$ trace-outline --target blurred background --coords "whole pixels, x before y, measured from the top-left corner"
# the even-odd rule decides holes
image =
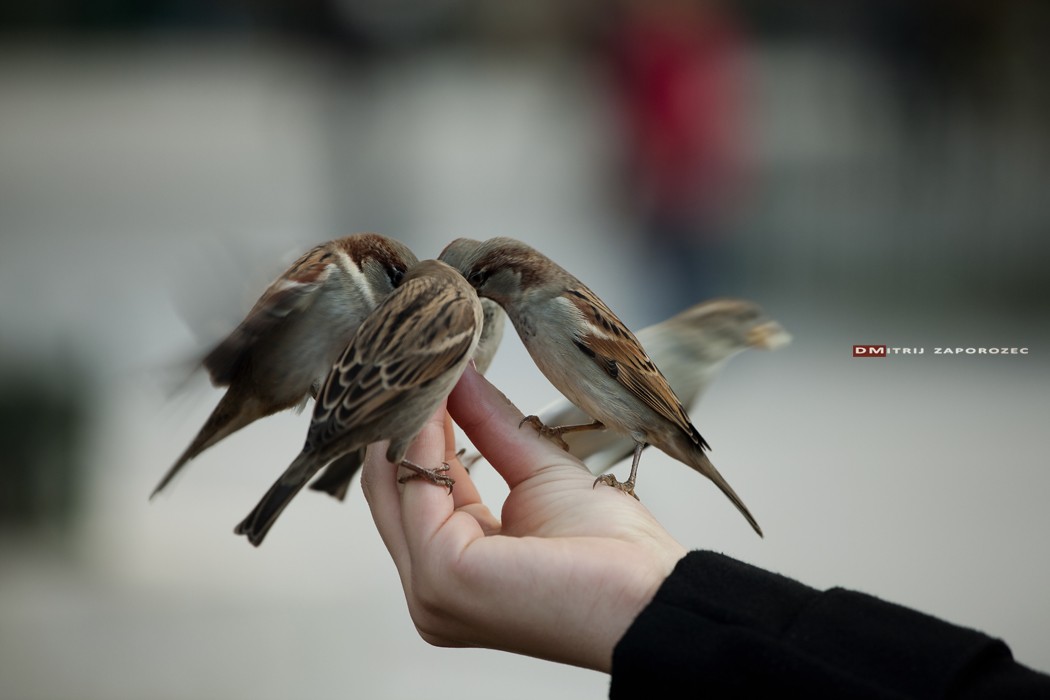
[[[1028,2],[681,0],[639,2],[287,0],[261,2],[54,0],[0,7],[0,566],[0,696],[14,699],[452,697],[597,698],[607,695],[606,675],[489,651],[432,649],[413,630],[397,579],[355,483],[345,504],[304,491],[258,551],[230,532],[300,448],[309,415],[283,414],[255,423],[204,454],[153,504],[146,497],[221,395],[192,370],[195,357],[233,327],[269,281],[306,247],[354,231],[375,230],[400,239],[430,258],[454,237],[514,236],[546,252],[589,284],[635,329],[706,297],[733,295],[754,299],[794,335],[794,344],[774,353],[747,352],[730,365],[692,414],[721,468],[768,533],[760,541],[711,484],[654,451],[643,460],[638,493],[684,546],[714,549],[815,585],[853,587],[1005,638],[1021,662],[1050,671],[1050,520],[1046,422],[1050,412],[1050,196],[1050,7]],[[536,410],[556,396],[511,333],[488,376],[525,410]],[[926,348],[922,356],[853,360],[852,343]],[[1029,354],[995,357],[933,355],[939,347],[1028,347]],[[506,491],[493,471],[479,467],[475,477],[496,510]]]

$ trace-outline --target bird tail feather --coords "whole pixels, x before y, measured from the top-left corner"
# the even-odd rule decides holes
[[[692,451],[693,457],[690,466],[709,478],[734,505],[760,537],[764,537],[762,529],[741,499],[716,468],[704,452],[698,448]]]
[[[325,463],[316,452],[304,450],[292,463],[281,477],[271,487],[245,519],[234,528],[235,534],[245,535],[254,546],[259,546],[281,513],[302,488]]]
[[[150,495],[150,501],[163,489],[164,489],[185,465],[201,453],[226,437],[249,424],[254,420],[249,401],[243,401],[238,398],[231,398],[228,391],[220,401],[194,439],[191,443],[164,475]]]
[[[361,448],[344,455],[328,465],[316,480],[310,484],[310,489],[327,493],[340,501],[344,501],[352,479],[360,469],[364,461],[366,448]]]

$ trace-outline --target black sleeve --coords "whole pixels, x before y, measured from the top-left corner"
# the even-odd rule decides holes
[[[614,650],[610,695],[613,700],[634,698],[807,697],[894,698],[1050,698],[1050,677],[1016,664],[1003,641],[861,593],[836,588],[821,592],[787,578],[712,552],[692,552],[681,560],[650,603],[634,621]]]

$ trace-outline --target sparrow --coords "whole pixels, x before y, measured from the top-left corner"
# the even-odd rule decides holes
[[[482,333],[473,357],[476,370],[484,376],[491,363],[501,342],[505,325],[506,315],[498,304],[484,297],[481,301],[484,318]],[[344,500],[352,480],[363,464],[366,449],[363,447],[340,458],[328,466],[321,475],[310,484],[310,489],[327,493],[340,501]]]
[[[451,261],[479,295],[500,303],[539,369],[560,392],[592,421],[577,425],[546,426],[537,416],[527,416],[521,423],[530,422],[541,434],[568,448],[561,436],[572,432],[607,429],[630,438],[635,443],[629,480],[620,483],[611,473],[595,479],[633,496],[641,452],[650,444],[708,477],[731,501],[761,537],[762,531],[740,498],[707,457],[708,444],[690,420],[679,398],[633,334],[595,293],[559,265],[526,244],[510,238],[493,238],[481,244],[461,238],[449,244],[438,259]]]
[[[337,458],[356,452],[375,442],[390,440],[386,459],[413,473],[407,478],[422,478],[451,489],[454,481],[444,474],[449,467],[425,468],[404,459],[409,445],[455,385],[474,352],[482,332],[483,310],[477,294],[454,269],[437,260],[426,260],[409,269],[400,286],[365,319],[329,373],[317,397],[309,430],[301,452],[234,532],[245,536],[258,547],[284,508],[318,470]]]
[[[363,320],[398,285],[408,268],[417,263],[417,258],[405,244],[373,233],[363,233],[326,242],[305,253],[269,285],[241,323],[201,360],[214,386],[228,388],[203,427],[152,492],[151,499],[164,488],[186,463],[229,435],[256,420],[285,409],[304,406],[307,398],[313,394]]]
[[[483,375],[487,372],[502,340],[505,325],[506,315],[499,304],[489,298],[481,297],[481,302],[484,314],[484,326],[478,346],[474,354],[475,369]],[[457,268],[461,261],[461,255],[456,251],[461,251],[465,254],[480,246],[481,242],[473,239],[459,238],[456,246],[448,245],[442,253],[440,259],[453,268]]]
[[[756,303],[740,299],[717,299],[699,303],[662,322],[642,329],[635,334],[652,360],[661,370],[686,409],[692,411],[702,394],[731,358],[749,348],[774,350],[790,342],[791,337],[780,325],[766,316]],[[565,438],[573,455],[586,463],[597,475],[632,454],[634,446],[630,439],[609,432],[592,431],[567,434]],[[541,422],[547,425],[566,425],[586,422],[589,418],[571,403],[563,398],[550,404],[537,414]]]
[[[484,376],[490,366],[501,343],[506,321],[506,315],[498,304],[487,298],[480,298],[484,320],[482,333],[473,358],[475,369]]]

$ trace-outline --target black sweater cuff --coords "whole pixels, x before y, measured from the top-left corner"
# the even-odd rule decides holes
[[[821,592],[790,579],[712,552],[692,552],[680,561],[648,607],[638,616],[614,650],[610,697],[616,700],[640,697],[822,697],[889,698],[967,697],[982,688],[1050,690],[1050,679],[1014,663],[1005,644],[976,631],[951,625],[938,619],[861,593],[838,589]],[[990,669],[1001,676],[990,679]]]

